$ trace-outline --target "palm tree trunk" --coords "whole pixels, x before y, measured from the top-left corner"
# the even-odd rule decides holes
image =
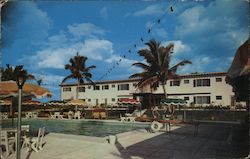
[[[166,89],[164,84],[162,84],[162,86],[164,93],[166,99],[168,95],[167,94]]]

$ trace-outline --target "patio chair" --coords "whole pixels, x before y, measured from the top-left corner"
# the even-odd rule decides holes
[[[73,111],[69,111],[68,114],[68,119],[73,119],[74,116],[74,112]]]
[[[80,115],[81,117],[81,112],[79,111],[77,111],[74,115],[74,119],[80,119],[81,118]]]
[[[26,145],[26,148],[28,146],[30,141],[29,136],[30,129],[30,125],[21,125],[22,135],[21,133],[21,138],[23,141],[22,147],[23,149]]]
[[[10,138],[8,135],[7,131],[1,131],[1,140],[0,144],[1,143],[0,145],[1,147],[4,146],[6,151],[6,156],[8,156],[12,151],[13,153],[14,149],[15,138]]]
[[[124,122],[124,121],[131,122],[135,122],[135,119],[140,117],[148,110],[146,109],[141,110],[141,111],[136,109],[135,111],[134,109],[134,112],[130,114],[131,113],[127,113],[126,112],[125,117],[120,116],[120,120]]]
[[[98,112],[92,112],[92,115],[94,119],[99,119],[100,117],[100,113]]]
[[[1,114],[2,119],[8,119],[8,113],[6,112],[2,113]]]
[[[38,136],[36,137],[30,138],[29,147],[30,145],[29,149],[30,147],[33,151],[38,152],[39,150],[43,150],[42,146],[43,146],[44,143],[43,140],[45,133],[45,127],[41,128],[39,128],[38,132]]]
[[[26,118],[28,119],[33,117],[33,113],[31,112],[26,112],[25,115]]]
[[[106,119],[107,118],[106,113],[107,112],[100,112],[100,118],[102,119]]]
[[[38,112],[33,112],[32,115],[33,118],[37,118],[38,116]]]

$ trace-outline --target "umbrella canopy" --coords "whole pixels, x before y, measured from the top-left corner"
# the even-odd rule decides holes
[[[134,99],[126,98],[121,98],[120,100],[119,98],[118,104],[140,104],[140,102]]]
[[[43,103],[39,101],[31,100],[26,101],[22,102],[22,105],[33,106],[39,106],[43,105]]]
[[[249,40],[248,40],[238,48],[233,61],[230,68],[229,69],[227,75],[229,81],[235,78],[240,76],[249,74],[250,72],[250,53],[248,49],[249,47]]]
[[[80,99],[75,99],[73,100],[72,100],[66,103],[66,105],[75,106],[86,106],[87,104],[88,103]]]
[[[236,101],[247,101],[248,99],[249,89],[248,85],[249,81],[248,77],[250,74],[250,64],[249,39],[247,41],[238,48],[233,61],[227,73],[226,82],[233,86],[233,90],[235,93]]]
[[[175,98],[169,98],[165,99],[161,99],[161,102],[159,103],[166,105],[184,105],[188,103],[185,101],[186,100]]]
[[[64,101],[56,100],[53,100],[49,101],[45,104],[48,106],[64,106],[66,102]]]
[[[49,90],[40,86],[34,84],[30,84],[26,83],[26,85],[25,83],[22,90],[23,92],[23,96],[33,96],[37,98],[47,97],[51,97],[52,95]],[[0,99],[2,99],[10,97],[16,97],[18,94],[18,89],[17,85],[15,81],[2,81],[4,82],[0,82]]]

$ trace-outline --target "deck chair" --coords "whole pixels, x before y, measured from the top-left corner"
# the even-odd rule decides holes
[[[43,150],[42,145],[44,144],[43,140],[45,133],[45,127],[41,128],[39,128],[38,132],[38,136],[36,137],[30,138],[30,140],[29,145],[32,150],[36,152],[40,151],[38,150]]]
[[[7,157],[12,151],[13,153],[14,149],[15,138],[9,138],[8,135],[7,131],[1,131],[1,143],[0,141],[1,145],[0,144],[1,148],[3,145],[5,148]]]
[[[80,115],[81,117],[81,112],[79,111],[77,111],[74,115],[74,119],[80,119],[81,118]]]
[[[68,119],[73,119],[74,116],[74,112],[73,111],[69,111],[68,114]]]
[[[107,118],[106,113],[107,112],[100,112],[100,118],[102,119],[106,119]]]
[[[127,113],[126,112],[125,117],[122,117],[120,116],[121,121],[135,122],[135,119],[140,117],[148,110],[146,109],[141,110],[141,111],[136,109],[135,111],[134,109],[134,112],[130,114],[131,113]]]
[[[21,138],[23,141],[22,147],[23,149],[26,145],[26,148],[28,146],[30,141],[29,136],[30,129],[30,125],[21,125],[21,131],[22,129]]]

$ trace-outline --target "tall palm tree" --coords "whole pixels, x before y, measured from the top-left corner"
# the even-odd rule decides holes
[[[85,80],[88,82],[89,82],[94,85],[94,83],[91,79],[92,77],[92,73],[91,75],[90,70],[96,68],[96,66],[92,65],[88,67],[86,66],[86,62],[88,58],[84,56],[79,55],[79,53],[77,53],[76,56],[75,56],[69,60],[70,63],[65,65],[65,69],[68,70],[70,70],[71,74],[65,77],[62,81],[62,83],[70,79],[76,79],[77,81],[76,98],[77,100],[78,98],[78,89],[80,84],[84,83],[84,79]]]
[[[159,83],[162,87],[166,98],[167,98],[167,94],[166,90],[165,85],[168,79],[175,77],[177,77],[176,72],[178,67],[187,64],[191,64],[191,62],[187,60],[184,60],[175,65],[171,67],[170,66],[171,55],[173,52],[174,45],[170,44],[165,47],[160,45],[162,44],[161,43],[154,40],[150,40],[149,42],[145,43],[149,48],[140,50],[138,52],[139,56],[143,56],[146,61],[145,63],[139,62],[133,64],[131,65],[139,67],[143,69],[143,72],[137,73],[134,74],[129,77],[132,78],[140,78],[140,82],[139,80],[138,85],[140,87],[146,84],[150,84],[151,87],[154,88],[158,87]]]

